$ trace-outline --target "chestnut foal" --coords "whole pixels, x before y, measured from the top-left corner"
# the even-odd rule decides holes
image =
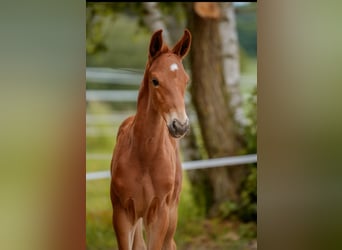
[[[165,45],[162,38],[162,29],[154,33],[150,41],[148,59],[142,83],[140,87],[137,103],[137,114],[126,119],[120,126],[111,164],[111,182],[110,193],[113,210],[113,225],[120,250],[146,249],[143,233],[143,226],[146,231],[147,250],[176,249],[174,238],[178,217],[178,206],[182,180],[181,162],[178,150],[178,139],[185,135],[189,128],[189,120],[185,111],[184,94],[189,78],[182,65],[182,60],[188,53],[191,43],[191,33],[185,29],[183,36],[171,50]]]

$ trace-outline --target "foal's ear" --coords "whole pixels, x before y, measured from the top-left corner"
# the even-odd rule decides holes
[[[187,29],[185,29],[183,36],[177,43],[172,50],[173,52],[174,53],[178,55],[182,58],[186,56],[189,51],[191,44],[191,34],[189,30]]]
[[[162,33],[162,29],[161,29],[157,31],[152,35],[152,37],[150,42],[149,53],[150,57],[155,57],[161,49],[163,45]]]

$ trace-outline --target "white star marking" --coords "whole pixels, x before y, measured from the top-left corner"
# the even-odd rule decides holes
[[[175,71],[178,70],[178,65],[175,63],[174,63],[170,65],[170,69],[171,71]]]

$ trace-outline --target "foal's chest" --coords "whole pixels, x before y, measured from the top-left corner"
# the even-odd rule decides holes
[[[133,151],[128,150],[118,158],[113,174],[113,182],[116,193],[123,205],[127,199],[132,199],[140,206],[135,208],[142,211],[149,206],[149,202],[156,196],[160,200],[166,200],[171,201],[177,198],[180,191],[181,177],[181,168],[177,150],[167,151],[160,150],[154,154],[140,155]]]

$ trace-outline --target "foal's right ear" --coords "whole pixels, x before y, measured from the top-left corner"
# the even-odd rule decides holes
[[[186,30],[185,28],[183,36],[177,43],[172,50],[173,52],[174,53],[178,55],[182,58],[183,58],[186,56],[190,49],[192,37],[190,32],[187,28]]]
[[[156,31],[152,36],[150,43],[149,52],[149,56],[152,58],[156,56],[160,51],[163,45],[162,33],[162,29]]]

